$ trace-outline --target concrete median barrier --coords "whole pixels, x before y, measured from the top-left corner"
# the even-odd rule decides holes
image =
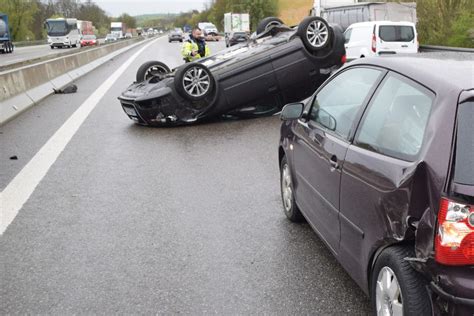
[[[49,95],[53,94],[53,88],[57,89],[61,88],[114,57],[144,42],[138,40],[134,43],[127,41],[101,46],[97,48],[88,50],[15,69],[0,72],[0,126],[6,122],[43,99]]]

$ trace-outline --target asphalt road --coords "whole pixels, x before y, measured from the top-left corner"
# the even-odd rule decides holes
[[[72,51],[77,52],[80,48],[51,49],[49,45],[37,45],[35,46],[15,47],[14,53],[8,54],[4,54],[0,55],[0,66],[4,66],[26,61],[32,59],[40,58],[45,56],[52,55],[68,51]]]
[[[5,66],[36,59],[51,55],[58,55],[68,53],[78,52],[81,48],[80,47],[74,48],[75,47],[67,48],[59,48],[51,49],[49,45],[34,45],[36,46],[15,47],[14,53],[8,54],[0,54],[0,69]],[[102,45],[105,40],[101,39],[99,41]]]
[[[150,128],[134,125],[123,112],[116,97],[131,83],[140,64],[151,59],[164,61],[172,68],[180,64],[180,43],[169,43],[162,37],[140,54],[104,95],[51,166],[0,238],[1,270],[0,314],[304,314],[367,314],[371,312],[367,298],[341,267],[307,224],[294,224],[287,221],[281,208],[277,156],[279,121],[277,117],[248,120],[218,121],[199,125],[175,128]],[[0,188],[4,193],[21,171],[56,132],[90,96],[141,48],[137,47],[114,59],[77,81],[78,93],[69,95],[54,95],[0,128]],[[223,48],[224,42],[211,43],[211,51]]]

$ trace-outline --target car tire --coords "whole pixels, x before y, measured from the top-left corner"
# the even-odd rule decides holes
[[[305,46],[309,51],[314,52],[321,50],[325,48],[331,43],[333,34],[328,23],[324,19],[317,17],[312,16],[304,18],[298,26],[297,33],[303,42]]]
[[[177,69],[175,75],[175,87],[178,93],[184,98],[191,101],[197,101],[202,100],[210,96],[214,90],[214,77],[208,68],[204,64],[190,62]]]
[[[291,169],[287,161],[286,155],[281,159],[280,168],[280,183],[282,202],[283,206],[283,210],[286,216],[290,221],[295,222],[300,222],[304,221],[304,217],[296,204],[294,196],[293,182],[291,173]]]
[[[258,35],[265,32],[265,31],[274,26],[282,25],[284,24],[282,20],[276,17],[268,17],[263,19],[259,22],[259,23],[256,30],[257,35]]]
[[[413,316],[432,315],[432,310],[426,281],[421,274],[414,270],[409,262],[404,259],[407,257],[415,257],[413,247],[393,246],[384,250],[378,257],[371,275],[371,292],[372,306],[376,315],[395,315],[397,311],[406,316]],[[388,311],[388,314],[383,313]]]
[[[137,71],[136,76],[136,82],[140,82],[148,80],[156,75],[170,73],[171,71],[169,67],[165,64],[161,62],[157,61],[150,61],[141,65]]]

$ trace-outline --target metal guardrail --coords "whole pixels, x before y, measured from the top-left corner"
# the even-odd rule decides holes
[[[18,68],[23,66],[48,60],[60,57],[63,57],[83,51],[98,48],[96,47],[101,47],[105,45],[110,45],[118,43],[124,41],[130,41],[143,40],[139,37],[135,37],[135,38],[117,41],[117,42],[104,43],[102,38],[99,46],[95,46],[83,47],[79,49],[81,50],[76,49],[62,50],[63,49],[58,50],[56,54],[49,54],[42,56],[32,58],[27,60],[23,60],[16,62],[8,63],[0,66],[0,73],[11,69]],[[48,43],[43,43],[45,46]],[[32,42],[27,42],[30,43]],[[29,45],[32,46],[34,45]]]
[[[441,46],[427,45],[420,45],[420,51],[423,52],[463,52],[474,53],[474,48],[470,48],[452,47]]]

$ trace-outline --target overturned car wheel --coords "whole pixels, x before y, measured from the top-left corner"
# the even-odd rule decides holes
[[[319,17],[305,17],[298,26],[297,33],[303,42],[305,46],[309,51],[313,52],[324,49],[326,47],[327,47],[332,40],[332,34],[330,30],[329,24],[323,19]]]
[[[145,81],[153,77],[157,77],[160,75],[166,74],[170,72],[170,71],[169,67],[165,64],[161,62],[157,61],[150,61],[141,65],[137,71],[136,77],[136,81],[139,82]]]
[[[268,17],[263,19],[259,22],[259,23],[256,30],[256,33],[259,34],[263,33],[272,27],[277,26],[283,25],[284,24],[282,20],[276,17]]]
[[[175,85],[176,89],[181,96],[191,101],[196,101],[204,99],[212,94],[214,89],[214,79],[209,69],[204,65],[197,63],[189,63],[177,69],[175,75]]]

